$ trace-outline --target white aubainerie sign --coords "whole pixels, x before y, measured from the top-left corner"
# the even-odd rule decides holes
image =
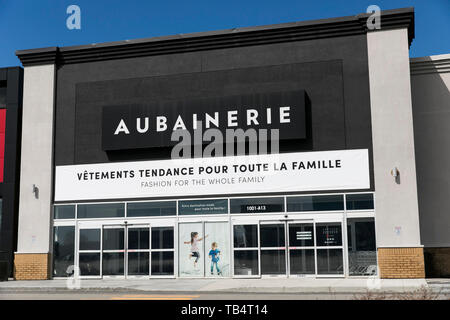
[[[211,158],[181,159],[80,165],[57,166],[55,178],[55,201],[68,201],[122,199],[183,196],[222,195],[252,193],[292,192],[332,190],[369,189],[370,185],[368,150],[364,149],[349,150],[310,152]]]

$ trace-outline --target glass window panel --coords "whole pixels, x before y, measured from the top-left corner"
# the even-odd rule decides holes
[[[290,253],[290,274],[315,274],[315,262],[314,249],[306,249],[304,250],[290,250],[289,255]]]
[[[153,216],[163,216],[176,215],[176,201],[163,201],[161,202],[145,202],[127,203],[127,217]]]
[[[260,224],[260,237],[261,247],[285,247],[285,224]]]
[[[234,275],[243,275],[247,276],[254,275],[259,275],[258,254],[258,250],[247,250],[243,251],[234,251]]]
[[[124,217],[124,203],[108,203],[106,204],[82,204],[78,205],[77,214],[78,218],[96,218],[119,217]]]
[[[258,240],[257,225],[234,225],[233,229],[234,237],[234,248],[258,248]]]
[[[291,212],[314,211],[339,211],[344,209],[343,195],[322,195],[320,196],[307,196],[287,197],[287,211]]]
[[[342,249],[317,249],[317,262],[318,274],[343,274],[343,264]]]
[[[349,210],[367,210],[374,209],[374,205],[373,194],[369,193],[370,194],[347,194],[346,197],[346,209]]]
[[[147,227],[143,228],[128,228],[128,249],[149,249],[149,229],[150,228]]]
[[[100,250],[100,238],[101,230],[99,229],[80,229],[80,238],[79,242],[80,246],[79,250]]]
[[[128,275],[149,275],[149,253],[147,252],[129,252],[128,255]]]
[[[70,273],[68,273],[68,267],[74,265],[75,232],[75,226],[59,226],[54,228],[53,256],[53,277],[66,277],[70,276],[74,272],[69,270]]]
[[[151,253],[152,257],[151,266],[151,273],[153,276],[156,275],[173,275],[174,273],[174,252],[172,251],[166,251],[162,252],[153,252]]]
[[[153,227],[152,230],[152,249],[173,249],[174,247],[174,228],[172,227]]]
[[[107,228],[103,229],[103,250],[123,250],[124,248],[124,228]]]
[[[57,205],[59,206],[54,206],[54,219],[74,219],[75,217],[75,205]]]
[[[286,265],[285,250],[261,250],[261,273],[264,275],[277,275],[286,273]]]
[[[205,222],[205,235],[207,235],[205,242],[206,272],[206,276],[221,276],[228,277],[230,274],[230,263],[231,257],[229,249],[230,249],[230,231],[228,222]]]
[[[355,237],[356,247],[355,245],[357,251],[376,251],[375,232],[375,227],[373,219],[370,219],[373,221],[355,221],[354,225],[355,227]],[[353,219],[348,219],[351,220]]]
[[[357,219],[353,218],[347,220],[349,243],[348,249],[349,269],[349,275],[361,275],[365,276],[376,275],[377,271],[377,257],[375,235],[375,227],[373,218],[361,218]]]
[[[314,231],[313,224],[298,224],[289,224],[289,247],[299,247],[314,246]]]
[[[124,275],[124,253],[122,252],[116,252],[112,253],[103,253],[102,270],[104,276],[113,275]]]
[[[284,197],[277,197],[275,198],[242,198],[230,199],[230,213],[253,213],[276,212],[284,212]]]
[[[316,223],[316,246],[342,246],[342,238],[341,223]]]
[[[79,261],[80,275],[85,276],[89,276],[100,275],[100,253],[80,253],[79,256]]]
[[[179,223],[178,229],[179,233],[178,258],[179,268],[178,268],[180,277],[204,277],[204,272],[205,258],[209,258],[204,256],[204,242],[203,223]]]
[[[353,250],[353,242],[351,234],[351,226],[349,225],[347,225],[347,242],[349,250]]]

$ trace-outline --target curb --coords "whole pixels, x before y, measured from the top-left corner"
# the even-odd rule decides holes
[[[323,288],[288,288],[284,287],[280,288],[235,288],[203,290],[202,289],[188,291],[182,290],[150,288],[135,288],[119,287],[115,288],[107,287],[92,287],[88,288],[72,289],[60,287],[49,288],[45,287],[29,287],[25,288],[21,287],[13,287],[11,288],[0,288],[0,294],[7,293],[30,293],[34,292],[51,293],[72,293],[76,292],[81,293],[91,293],[130,292],[174,292],[182,294],[190,294],[197,293],[201,294],[216,293],[240,293],[263,294],[271,293],[276,294],[319,294],[342,295],[352,295],[364,294],[368,292],[375,293],[384,293],[388,294],[399,293],[407,293],[419,289],[419,287],[391,288],[369,290],[365,288],[341,288],[337,289]],[[447,295],[444,291],[442,294]],[[433,288],[429,286],[434,292]]]

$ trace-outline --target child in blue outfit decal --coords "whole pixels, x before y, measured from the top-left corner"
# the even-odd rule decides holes
[[[211,275],[213,275],[214,268],[214,264],[215,266],[217,271],[217,275],[222,275],[222,273],[220,269],[219,268],[218,264],[220,257],[220,251],[218,248],[218,244],[215,242],[212,243],[212,248],[209,253],[209,255],[211,259]]]

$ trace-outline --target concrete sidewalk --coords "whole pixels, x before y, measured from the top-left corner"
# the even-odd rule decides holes
[[[33,291],[52,292],[77,290],[82,291],[135,291],[158,292],[199,292],[214,292],[283,293],[352,294],[370,292],[390,292],[395,293],[410,292],[424,287],[443,289],[450,292],[450,282],[445,279],[438,283],[428,282],[424,279],[348,279],[280,278],[265,278],[261,279],[115,279],[93,280],[80,280],[78,285],[66,280],[26,281],[12,281],[0,282],[0,293]]]

